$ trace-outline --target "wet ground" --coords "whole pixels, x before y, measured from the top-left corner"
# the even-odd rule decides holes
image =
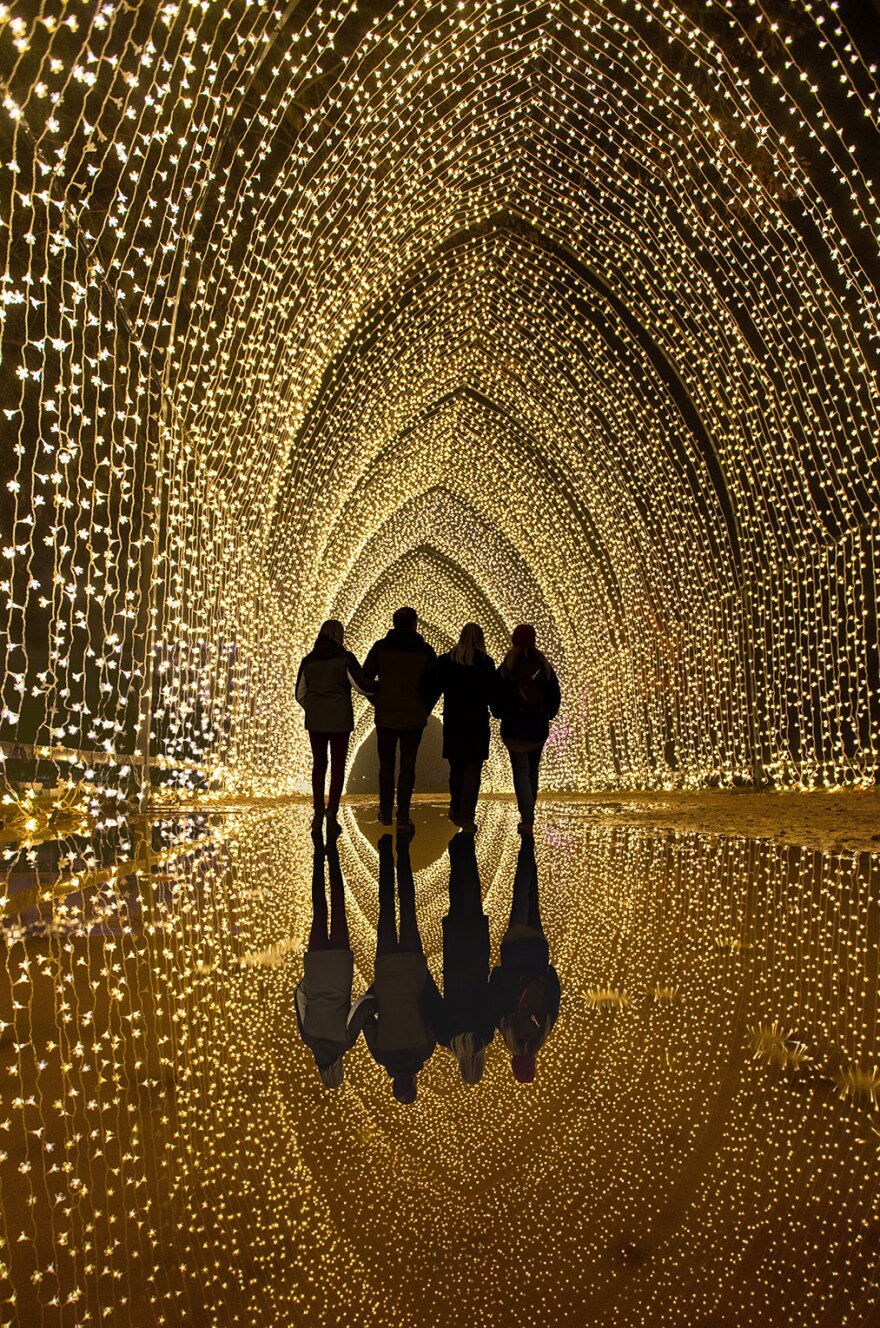
[[[248,808],[113,826],[96,838],[7,849],[0,1025],[0,1174],[4,1216],[0,1322],[22,1325],[353,1325],[592,1325],[603,1328],[877,1324],[880,1259],[880,1057],[877,1038],[880,855],[846,846],[871,844],[872,825],[839,826],[821,852],[804,828],[755,829],[756,809],[719,831],[664,823],[664,815],[582,800],[542,801],[534,849],[541,923],[562,991],[558,1017],[537,1053],[534,1083],[517,1083],[500,1032],[489,1046],[481,1083],[465,1085],[452,1052],[440,1045],[420,1071],[415,1104],[396,1103],[389,1078],[361,1036],[346,1057],[343,1086],[326,1090],[292,1012],[312,919],[313,848],[305,806]],[[358,997],[373,982],[378,914],[379,843],[368,803],[347,805],[338,846]],[[419,803],[410,851],[418,926],[431,974],[443,988],[443,918],[449,908],[450,869],[463,861],[441,804]],[[496,966],[521,856],[514,807],[497,800],[482,807],[475,862]],[[385,860],[403,880],[397,847],[384,845]]]

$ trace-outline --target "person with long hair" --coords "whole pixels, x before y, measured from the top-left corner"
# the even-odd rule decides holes
[[[295,691],[296,699],[305,711],[305,726],[309,734],[312,753],[313,830],[320,831],[326,809],[328,837],[339,835],[338,809],[343,786],[349,741],[354,727],[352,688],[371,699],[372,694],[365,675],[355,656],[344,647],[344,624],[331,618],[322,623],[313,650],[301,661]],[[325,810],[325,784],[328,766],[328,748],[330,764],[330,783]]]
[[[483,629],[477,623],[465,623],[455,648],[439,657],[428,685],[428,697],[431,707],[443,696],[443,756],[449,763],[450,806],[448,815],[452,823],[469,833],[477,830],[475,816],[484,762],[488,759],[490,735],[489,712],[490,696],[494,686],[495,661],[487,654]]]
[[[531,1083],[536,1077],[536,1056],[547,1040],[557,1020],[561,996],[558,974],[550,961],[549,946],[542,924],[539,905],[538,880],[533,838],[525,836],[520,843],[509,923],[500,947],[500,964],[491,971],[490,984],[493,1014],[501,1037],[511,1054],[511,1067],[514,1078],[521,1083]]]
[[[442,1025],[437,1040],[451,1050],[457,1061],[463,1082],[472,1085],[478,1083],[483,1075],[487,1048],[493,1040],[496,1032],[489,987],[490,957],[489,919],[483,910],[474,836],[463,832],[454,836],[448,847],[450,867],[449,886],[449,910],[442,920],[443,938],[443,998]]]
[[[533,832],[541,756],[549,733],[549,725],[560,709],[560,689],[557,677],[548,659],[537,647],[535,628],[528,624],[520,624],[513,631],[511,648],[497,671],[491,703],[492,712],[501,722],[501,738],[508,750],[520,817],[519,832],[531,836]]]
[[[345,903],[345,890],[336,841],[328,840],[326,850],[330,887],[330,909],[328,914],[324,874],[325,849],[321,839],[314,835],[312,886],[312,922],[303,964],[303,977],[296,989],[294,1005],[300,1036],[313,1055],[320,1077],[326,1088],[339,1088],[344,1078],[343,1059],[355,1038],[346,1025],[352,1008],[354,959],[350,944]]]

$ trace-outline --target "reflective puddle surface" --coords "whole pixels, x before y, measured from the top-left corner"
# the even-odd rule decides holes
[[[2,1322],[23,1325],[535,1325],[866,1325],[877,1322],[876,1272],[880,1263],[880,1059],[877,1042],[880,855],[824,854],[763,841],[594,824],[575,803],[545,802],[534,844],[522,846],[510,804],[487,803],[476,841],[453,835],[442,806],[418,806],[412,842],[380,841],[365,809],[346,807],[337,846],[315,850],[305,806],[111,826],[105,838],[6,848],[1,1023]]]

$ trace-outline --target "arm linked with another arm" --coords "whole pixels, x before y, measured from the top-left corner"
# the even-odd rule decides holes
[[[349,653],[347,657],[347,677],[352,688],[372,701],[375,693],[375,684],[371,685],[366,673],[353,654]]]
[[[375,1027],[376,1011],[376,1000],[372,987],[351,1006],[347,1021],[347,1032],[350,1046],[353,1046],[362,1030],[369,1047],[372,1045]]]

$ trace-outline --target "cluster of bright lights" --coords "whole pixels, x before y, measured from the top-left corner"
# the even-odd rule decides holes
[[[620,1328],[699,1321],[723,1304],[739,1323],[757,1322],[782,1297],[795,1296],[803,1325],[876,1302],[871,1282],[875,1179],[877,861],[742,840],[592,823],[576,804],[544,803],[537,852],[543,923],[563,990],[563,1008],[531,1088],[516,1086],[500,1038],[490,1047],[483,1082],[467,1088],[450,1053],[439,1047],[421,1074],[417,1105],[403,1112],[362,1040],[348,1057],[344,1087],[328,1095],[297,1032],[291,1004],[309,931],[311,859],[307,809],[301,806],[124,826],[56,842],[56,881],[36,898],[6,898],[0,1011],[4,1112],[0,1124],[5,1322],[26,1326],[68,1316],[75,1324],[186,1323],[200,1316],[230,1325],[351,1322],[530,1323],[539,1300],[553,1323],[602,1322],[591,1307],[615,1295]],[[340,844],[358,995],[372,981],[377,919],[377,851],[349,807]],[[488,805],[476,846],[494,963],[507,922],[518,847],[512,806]],[[412,843],[419,925],[430,967],[442,982],[442,918],[448,907],[449,858],[422,828]],[[522,1250],[542,1249],[510,1287],[491,1271],[508,1263],[512,1228]],[[740,1251],[758,1238],[762,1251],[742,1276]],[[650,1260],[650,1278],[632,1278],[632,1264]]]
[[[499,655],[516,620],[535,621],[560,673],[565,703],[545,774],[554,787],[727,784],[756,776],[801,786],[871,780],[880,748],[874,599],[878,549],[877,202],[859,162],[877,134],[878,87],[829,2],[787,7],[717,0],[403,2],[276,9],[248,1],[116,6],[55,1],[0,10],[3,67],[0,235],[4,249],[2,419],[12,458],[4,464],[2,743],[71,749],[77,777],[94,777],[98,752],[108,779],[156,779],[282,792],[304,788],[307,755],[291,681],[321,617],[343,615],[359,653],[384,631],[397,601],[416,603],[437,646],[453,641],[463,618],[481,618]]]

